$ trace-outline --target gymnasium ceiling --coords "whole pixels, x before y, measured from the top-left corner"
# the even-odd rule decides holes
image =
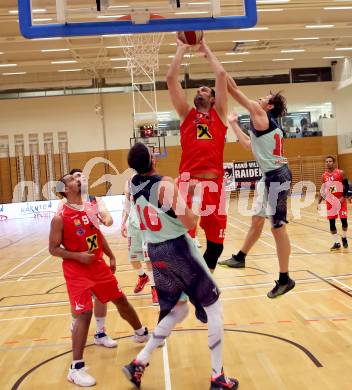
[[[242,30],[206,31],[206,39],[208,44],[227,70],[234,75],[245,76],[260,76],[283,73],[288,73],[291,68],[330,66],[332,61],[343,61],[345,57],[352,57],[352,1],[347,0],[257,0],[258,26],[263,29]],[[74,87],[91,85],[92,75],[85,69],[92,68],[110,84],[129,82],[129,75],[124,68],[126,61],[117,59],[125,57],[122,48],[110,48],[121,45],[118,37],[96,37],[64,38],[53,40],[25,40],[19,32],[16,0],[0,0],[0,90]],[[160,66],[157,79],[163,79],[175,50],[175,33],[166,33],[160,51]],[[186,59],[191,77],[198,78],[210,76],[207,61],[196,56]],[[37,16],[41,18],[54,17],[53,13],[55,0],[34,0],[35,6],[45,10]],[[221,0],[222,15],[238,14],[235,0]],[[95,6],[95,0],[75,0],[74,4]],[[110,4],[132,4],[127,0],[110,0]],[[72,61],[65,64],[55,64],[56,61]],[[3,66],[7,64],[17,64],[12,66]]]

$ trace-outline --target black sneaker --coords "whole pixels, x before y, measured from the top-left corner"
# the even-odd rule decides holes
[[[123,367],[122,370],[125,375],[130,382],[134,384],[136,388],[140,388],[141,384],[141,378],[143,374],[146,367],[146,366],[139,363],[135,360],[134,359],[131,363]]]
[[[347,238],[343,237],[342,240],[342,242],[343,248],[347,249],[348,247],[348,242]]]
[[[221,260],[217,263],[222,266],[227,266],[233,268],[245,268],[245,261],[239,261],[236,256],[234,253],[229,259]]]
[[[267,293],[268,298],[275,298],[288,292],[294,288],[295,286],[295,281],[289,278],[288,283],[284,285],[280,285],[279,282],[280,281],[275,281],[275,286],[272,290]]]
[[[239,385],[239,381],[237,379],[233,378],[229,378],[224,375],[224,373],[221,374],[221,375],[216,378],[211,378],[210,390],[223,390],[230,389],[235,390],[237,389]]]
[[[341,248],[341,244],[336,242],[334,244],[330,249],[330,251],[336,251],[340,249]]]

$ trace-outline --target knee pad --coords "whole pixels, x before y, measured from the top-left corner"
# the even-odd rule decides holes
[[[341,218],[341,220],[342,228],[347,230],[348,226],[347,218]]]
[[[336,219],[329,219],[330,229],[330,230],[332,233],[336,233],[337,232],[336,225]]]
[[[221,244],[217,243],[207,240],[207,247],[203,257],[209,269],[213,269],[212,270],[216,268],[217,262],[223,251],[224,246]]]

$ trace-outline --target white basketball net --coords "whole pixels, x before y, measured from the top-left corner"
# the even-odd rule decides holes
[[[119,35],[121,43],[124,47],[123,49],[125,57],[127,58],[127,65],[129,73],[135,75],[140,75],[142,74],[152,76],[159,68],[159,61],[158,54],[162,41],[164,37],[164,33],[156,33],[134,34]]]

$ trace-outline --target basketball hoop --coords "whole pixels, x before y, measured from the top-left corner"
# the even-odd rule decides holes
[[[164,33],[156,32],[151,33],[135,34],[124,34],[120,35],[120,41],[123,48],[124,54],[127,59],[127,69],[131,75],[139,75],[154,76],[154,74],[159,68],[159,60],[158,55],[161,44],[164,37]],[[119,20],[132,20],[133,23],[140,24],[148,23],[149,19],[162,19],[162,15],[152,14],[145,14],[141,15],[138,13],[134,13],[134,14],[121,17]]]

